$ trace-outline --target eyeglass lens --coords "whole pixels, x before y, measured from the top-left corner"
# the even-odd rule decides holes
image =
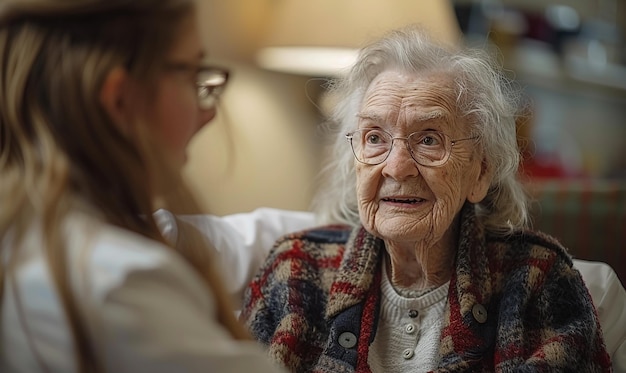
[[[197,81],[199,102],[201,107],[208,110],[214,106],[225,87],[228,79],[228,74],[226,71],[214,69],[216,70],[208,70],[199,72]]]
[[[382,163],[386,160],[392,150],[393,142],[397,140],[405,140],[409,150],[415,161],[424,166],[437,166],[446,162],[449,155],[449,151],[451,146],[450,141],[445,134],[434,131],[415,132],[404,138],[395,138],[390,134],[384,131],[377,129],[361,129],[352,133],[349,137],[353,152],[357,160],[360,162],[373,165]]]

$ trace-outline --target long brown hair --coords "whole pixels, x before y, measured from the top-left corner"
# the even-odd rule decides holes
[[[0,241],[10,233],[13,247],[17,247],[34,220],[41,222],[46,244],[43,248],[54,283],[58,291],[74,337],[78,368],[82,372],[101,370],[93,343],[80,315],[80,308],[70,286],[65,239],[60,232],[64,216],[78,204],[87,202],[107,222],[165,243],[152,217],[155,190],[166,191],[161,197],[164,205],[191,211],[197,206],[175,169],[161,156],[146,124],[140,122],[139,132],[132,136],[122,133],[100,105],[99,92],[106,76],[114,67],[123,67],[142,85],[148,98],[166,53],[176,40],[181,23],[194,12],[194,0],[6,0],[0,2],[0,176]],[[247,338],[245,331],[233,316],[228,298],[213,268],[210,247],[196,232],[186,232],[185,241],[175,248],[200,275],[217,298],[219,318],[235,338]],[[11,258],[6,264],[0,263],[0,292],[13,265]]]

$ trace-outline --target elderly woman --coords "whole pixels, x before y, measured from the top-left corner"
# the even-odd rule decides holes
[[[611,371],[593,301],[565,249],[553,238],[527,229],[527,199],[516,176],[519,161],[514,120],[516,106],[507,90],[509,85],[487,58],[475,52],[450,51],[431,42],[420,30],[410,28],[394,32],[364,49],[347,77],[335,86],[333,94],[339,98],[332,120],[338,127],[332,160],[326,168],[327,188],[318,198],[318,212],[337,224],[291,234],[279,240],[246,292],[242,317],[256,337],[268,346],[270,356],[294,372],[364,372],[541,371],[594,372]]]

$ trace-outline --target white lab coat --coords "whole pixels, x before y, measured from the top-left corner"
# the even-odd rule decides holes
[[[192,269],[181,257],[161,244],[125,230],[106,224],[87,215],[74,214],[66,221],[71,282],[89,331],[94,338],[97,353],[107,371],[116,373],[131,372],[171,373],[176,372],[259,372],[272,373],[283,372],[269,361],[261,347],[255,341],[241,342],[233,340],[228,333],[216,320],[216,305],[211,293]],[[21,248],[16,270],[5,278],[3,301],[0,311],[0,372],[30,373],[43,372],[71,373],[76,371],[75,367],[73,341],[68,332],[67,320],[59,305],[59,297],[53,285],[41,251],[41,232],[34,226]],[[5,237],[1,243],[2,258],[6,264],[9,252],[13,249],[10,237]]]

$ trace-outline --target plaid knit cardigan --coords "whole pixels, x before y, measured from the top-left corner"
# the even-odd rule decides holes
[[[440,344],[440,363],[436,372],[611,372],[610,358],[606,352],[596,312],[583,280],[563,247],[551,237],[539,233],[520,232],[505,237],[486,234],[469,203],[462,211],[461,230],[454,271],[451,277],[444,323]],[[369,346],[375,337],[379,305],[381,266],[384,243],[360,227],[351,231],[349,227],[336,225],[319,228],[285,236],[273,248],[267,260],[246,291],[242,317],[256,338],[268,346],[270,356],[293,372],[370,372],[367,360]],[[356,336],[356,345],[352,346],[341,343],[339,336],[346,331]]]

